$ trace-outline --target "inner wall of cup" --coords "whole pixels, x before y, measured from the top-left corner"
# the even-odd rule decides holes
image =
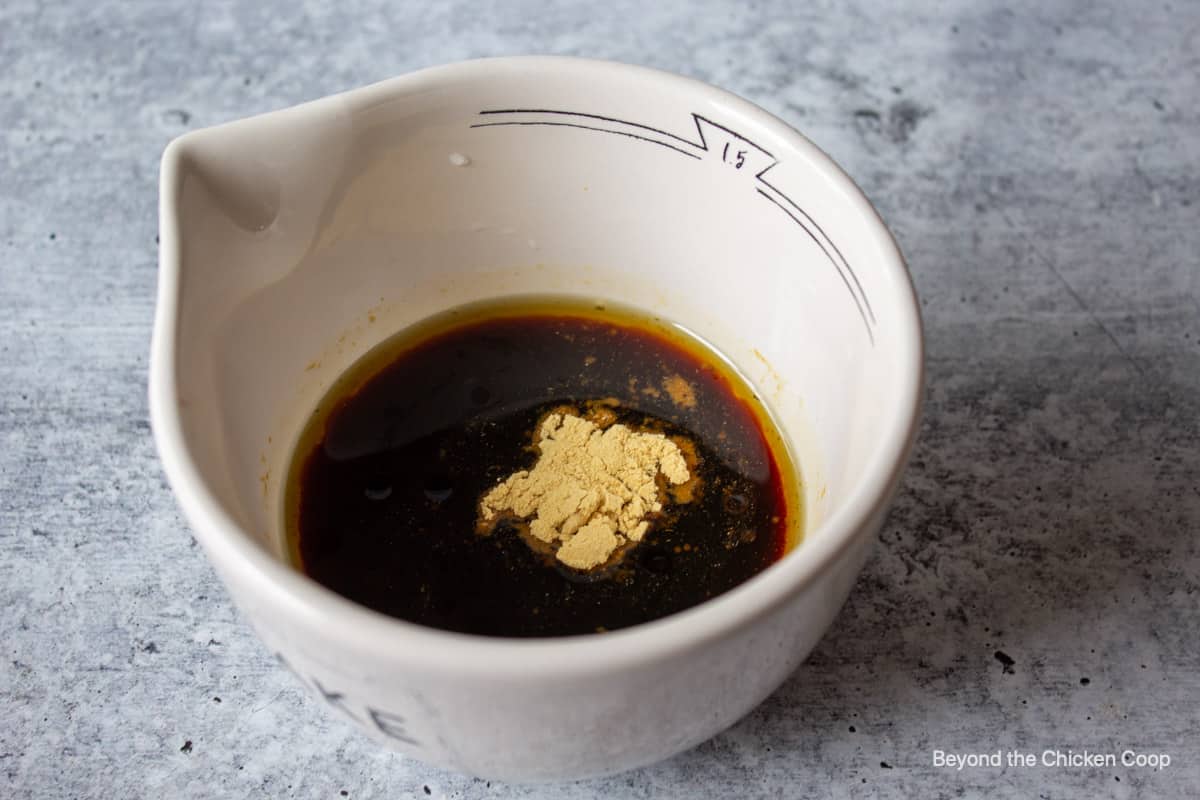
[[[246,291],[211,330],[207,345],[214,352],[214,417],[224,454],[226,505],[271,550],[282,557],[281,497],[296,435],[328,386],[347,366],[376,344],[409,324],[454,305],[507,295],[553,293],[620,302],[679,323],[714,344],[752,381],[785,431],[803,478],[807,536],[812,536],[845,497],[873,455],[885,424],[887,387],[896,381],[882,325],[891,288],[873,275],[861,219],[817,173],[805,175],[800,153],[782,170],[787,146],[758,130],[734,133],[710,126],[701,150],[694,113],[678,113],[679,140],[650,130],[580,117],[547,116],[511,125],[489,125],[504,115],[479,115],[477,103],[429,111],[415,129],[406,118],[358,130],[335,180],[283,188],[277,219],[288,219],[288,203],[324,198],[308,247],[298,260],[285,246],[277,249],[292,265],[271,264],[271,248],[257,251],[258,266],[246,263]],[[625,97],[628,120],[652,112]],[[256,268],[276,272],[265,286],[250,278]],[[863,307],[870,288],[880,289],[868,316]],[[786,186],[763,181],[776,171]]]

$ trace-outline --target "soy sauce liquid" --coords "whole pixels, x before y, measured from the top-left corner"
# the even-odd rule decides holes
[[[430,627],[489,636],[536,637],[581,634],[623,628],[681,611],[738,585],[779,559],[799,530],[798,480],[770,418],[745,383],[703,344],[660,323],[630,313],[542,300],[467,308],[440,316],[376,348],[334,386],[302,435],[289,478],[286,513],[292,557],[307,575],[342,595],[377,611]],[[537,458],[533,435],[540,418],[552,409],[572,405],[581,415],[588,402],[606,398],[621,424],[691,440],[697,453],[698,496],[686,504],[667,503],[643,540],[613,567],[583,574],[531,549],[514,525],[502,523],[490,536],[476,532],[479,498],[515,471],[532,467]],[[695,404],[678,403],[663,383],[675,375],[691,386]]]

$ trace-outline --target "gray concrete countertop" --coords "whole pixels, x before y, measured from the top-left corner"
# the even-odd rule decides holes
[[[588,798],[593,797],[1194,797],[1200,782],[1200,175],[1200,6],[1186,2],[912,2],[600,3],[166,2],[6,2],[0,5],[0,771],[0,797]],[[159,469],[147,421],[145,382],[156,276],[157,167],[165,143],[180,133],[454,59],[528,52],[588,55],[641,63],[698,77],[748,97],[803,130],[857,178],[899,237],[921,294],[928,339],[929,401],[916,455],[874,555],[835,626],[796,674],[756,711],[722,735],[668,762],[609,780],[527,788],[492,784],[441,772],[379,749],[305,695],[245,626],[187,530]],[[1169,768],[1041,766],[1042,751],[1117,753],[1168,753]],[[934,751],[1034,753],[1039,765],[953,769],[934,765]]]

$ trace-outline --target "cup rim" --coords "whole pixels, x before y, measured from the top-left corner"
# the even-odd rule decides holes
[[[881,266],[892,275],[897,310],[894,337],[903,360],[892,396],[901,409],[880,437],[879,450],[840,508],[783,559],[734,588],[696,606],[655,620],[607,633],[524,639],[457,633],[404,621],[364,607],[330,590],[273,556],[230,517],[207,487],[184,439],[175,383],[180,272],[180,228],[176,207],[177,188],[189,141],[214,129],[191,132],[172,141],[164,152],[160,175],[160,265],[149,374],[149,405],[154,439],[168,480],[190,525],[212,559],[266,595],[262,604],[291,616],[296,626],[320,626],[324,633],[354,650],[370,649],[381,657],[419,669],[448,674],[485,674],[495,680],[587,674],[678,655],[749,626],[810,585],[871,527],[870,522],[887,508],[914,444],[921,414],[924,379],[923,344],[919,305],[903,256],[879,214],[851,178],[827,155],[791,126],[745,99],[700,81],[652,68],[601,60],[554,56],[513,56],[462,61],[431,67],[285,109],[225,124],[240,125],[285,113],[334,111],[339,107],[372,105],[379,100],[507,69],[609,74],[625,80],[657,83],[676,92],[698,93],[719,101],[768,131],[799,153],[848,199],[858,220],[881,254]]]

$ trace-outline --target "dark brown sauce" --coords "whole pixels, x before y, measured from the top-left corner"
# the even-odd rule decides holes
[[[430,321],[382,345],[353,367],[331,391],[301,438],[289,478],[287,513],[292,556],[305,573],[336,592],[380,612],[430,627],[490,636],[560,636],[623,628],[684,610],[744,582],[782,556],[799,529],[798,481],[781,442],[761,405],[737,375],[699,342],[659,323],[630,314],[545,300],[461,310]],[[531,445],[538,420],[554,407],[571,406],[580,410],[602,398],[616,398],[616,420],[633,428],[684,437],[695,445],[701,489],[691,503],[668,503],[645,537],[614,566],[582,574],[532,550],[514,525],[503,523],[489,536],[476,532],[480,496],[517,470],[530,468],[538,455]],[[680,405],[663,386],[669,376],[679,376],[693,387],[695,406]]]

